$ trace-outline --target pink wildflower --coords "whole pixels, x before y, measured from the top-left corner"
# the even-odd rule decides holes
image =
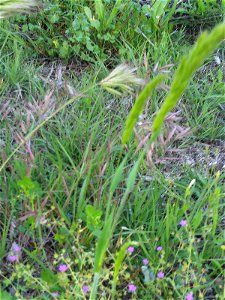
[[[137,288],[134,284],[129,284],[128,287],[128,292],[135,293]]]
[[[12,248],[13,251],[16,252],[16,253],[21,251],[21,247],[15,243],[13,243]]]
[[[164,272],[160,271],[157,276],[160,280],[161,279],[164,278],[165,274],[164,276]]]
[[[189,293],[187,294],[185,299],[188,300],[194,300],[194,298],[193,293]]]
[[[182,219],[179,224],[181,224],[179,225],[183,227],[187,225],[187,221],[183,219]]]
[[[63,265],[59,265],[58,270],[58,271],[63,273],[67,271],[68,268],[66,264],[61,264]]]
[[[17,261],[17,256],[15,255],[8,255],[7,258],[8,261],[13,262]]]
[[[148,265],[149,261],[150,260],[144,259],[143,258],[143,263],[144,265]]]
[[[86,285],[85,284],[82,288],[82,290],[86,295],[89,291],[89,287]]]
[[[54,297],[58,297],[59,296],[59,292],[53,292],[50,294]]]
[[[157,246],[156,249],[158,251],[162,251],[163,247],[162,249],[162,246]]]
[[[129,246],[127,250],[128,253],[133,253],[135,250],[136,249],[132,246]]]

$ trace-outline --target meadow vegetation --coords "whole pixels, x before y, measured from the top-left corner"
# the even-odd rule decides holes
[[[91,299],[153,299],[170,300],[225,299],[225,276],[224,170],[225,50],[225,1],[207,0],[168,1],[164,0],[71,0],[57,1],[1,0],[0,5],[0,264],[0,300]]]

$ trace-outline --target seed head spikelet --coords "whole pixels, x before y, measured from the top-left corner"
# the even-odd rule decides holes
[[[103,88],[109,92],[119,96],[124,92],[132,92],[133,90],[133,86],[137,86],[143,84],[143,80],[137,77],[136,72],[136,68],[132,68],[126,64],[122,64],[117,67],[104,79],[100,82],[100,84]]]
[[[165,75],[159,75],[147,84],[138,97],[133,107],[130,112],[126,121],[125,127],[122,139],[122,143],[124,144],[127,142],[138,119],[138,117],[142,112],[144,108],[144,106],[148,98],[152,93],[159,83],[163,81],[166,78]]]
[[[193,75],[197,70],[204,62],[204,61],[217,47],[225,38],[225,23],[222,23],[214,28],[210,33],[204,31],[200,36],[192,49],[188,55],[183,58],[174,76],[170,91],[157,115],[153,123],[152,128],[152,136],[151,141],[155,140],[159,134],[164,121],[166,116],[176,105],[178,101],[182,95]]]

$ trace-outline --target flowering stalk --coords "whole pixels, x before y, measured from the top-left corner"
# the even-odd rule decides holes
[[[135,73],[136,69],[137,68],[131,68],[127,65],[126,64],[122,64],[117,67],[104,79],[100,82],[100,84],[103,88],[109,92],[119,96],[123,95],[122,94],[122,92],[132,92],[133,90],[133,86],[136,86],[141,85],[144,83],[143,79],[138,78]]]
[[[183,58],[174,76],[170,91],[157,115],[154,120],[152,127],[152,133],[151,142],[153,142],[158,136],[162,127],[167,114],[174,108],[185,90],[193,75],[197,70],[202,65],[204,61],[218,46],[225,38],[225,22],[216,26],[210,33],[206,32],[203,32],[198,39],[188,55]]]
[[[142,112],[144,108],[144,106],[149,97],[160,82],[161,82],[165,79],[165,75],[158,75],[158,76],[148,83],[142,91],[136,100],[136,101],[127,118],[125,127],[122,139],[122,143],[124,144],[127,142],[138,119],[138,117]]]

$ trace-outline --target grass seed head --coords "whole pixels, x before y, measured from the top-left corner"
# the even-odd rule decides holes
[[[131,92],[133,91],[133,87],[136,86],[144,84],[144,80],[142,79],[137,77],[136,72],[136,68],[132,68],[126,64],[122,64],[117,67],[104,79],[100,82],[100,84],[104,89],[113,94],[121,96],[120,95],[124,92]]]

